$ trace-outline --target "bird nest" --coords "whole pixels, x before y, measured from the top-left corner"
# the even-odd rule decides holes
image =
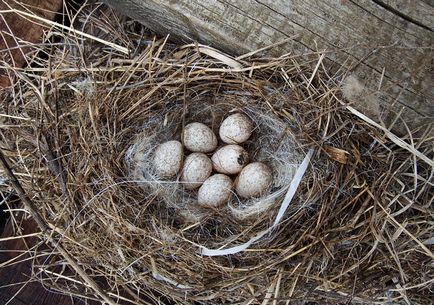
[[[39,237],[50,247],[41,256],[35,255],[35,276],[50,288],[84,298],[101,300],[107,303],[248,304],[276,304],[301,303],[305,301],[371,303],[405,302],[427,304],[430,299],[433,274],[431,245],[433,185],[432,138],[398,137],[354,108],[341,92],[344,75],[332,77],[316,53],[300,56],[288,54],[277,58],[266,58],[255,52],[236,59],[215,49],[198,44],[179,47],[168,43],[165,39],[149,38],[141,26],[127,19],[122,22],[108,9],[96,16],[95,10],[83,9],[78,17],[87,36],[85,41],[78,32],[63,30],[61,42],[41,47],[45,55],[39,56],[34,66],[26,70],[8,68],[15,78],[11,91],[3,93],[2,148],[11,168],[4,190],[20,194],[43,230]],[[255,160],[267,162],[273,169],[274,181],[271,190],[259,199],[244,200],[235,197],[223,208],[203,209],[194,204],[194,191],[185,190],[177,179],[162,180],[152,174],[150,159],[157,144],[178,137],[186,123],[200,121],[215,129],[226,115],[234,111],[246,113],[255,124],[254,132],[246,147]],[[54,27],[51,36],[59,35]]]

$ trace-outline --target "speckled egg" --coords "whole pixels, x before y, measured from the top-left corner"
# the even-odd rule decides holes
[[[216,207],[228,202],[232,194],[232,190],[233,184],[231,178],[223,174],[215,174],[208,178],[202,185],[199,189],[198,194],[198,203],[205,206]]]
[[[245,142],[251,135],[253,130],[253,126],[252,122],[249,117],[248,118],[245,114],[237,113],[229,116],[223,121],[220,127],[219,131],[219,135],[222,141],[228,144],[239,144]]]
[[[240,197],[246,198],[257,197],[263,195],[267,191],[271,184],[273,179],[271,170],[268,166],[263,163],[259,162],[255,162],[245,166],[237,178],[235,184],[235,189],[237,193]]]
[[[157,175],[162,178],[169,178],[176,175],[180,170],[182,165],[183,153],[183,148],[182,144],[178,141],[173,140],[161,144],[156,148],[153,160],[153,164]]]
[[[189,124],[185,126],[183,134],[183,139],[185,147],[189,150],[193,152],[200,152],[205,153],[210,152],[216,149],[217,145],[217,138],[213,131],[209,127],[201,123],[195,122]]]
[[[183,186],[187,189],[194,189],[200,187],[205,180],[211,175],[212,171],[212,163],[210,159],[205,154],[201,153],[192,153],[186,157],[184,163],[182,172],[181,181],[183,182]]]
[[[211,159],[212,161],[214,170],[220,173],[227,174],[236,174],[240,172],[247,163],[249,158],[248,157],[248,153],[241,146],[237,145],[226,145],[217,150],[213,155]]]

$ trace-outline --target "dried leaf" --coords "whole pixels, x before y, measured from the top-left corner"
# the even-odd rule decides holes
[[[341,149],[326,145],[324,148],[327,153],[331,159],[338,162],[342,164],[347,164],[348,162],[348,156],[346,156],[350,153],[345,150]]]

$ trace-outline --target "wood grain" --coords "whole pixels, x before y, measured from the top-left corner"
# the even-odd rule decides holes
[[[412,127],[422,126],[432,123],[434,114],[432,82],[433,48],[434,35],[432,31],[434,8],[425,1],[415,0],[410,1],[364,0],[247,0],[181,0],[177,1],[165,0],[103,0],[111,5],[145,24],[153,30],[164,35],[170,33],[175,40],[186,42],[194,40],[211,45],[235,55],[258,49],[296,35],[299,37],[291,43],[284,44],[268,51],[268,55],[278,55],[293,51],[300,53],[315,51],[333,51],[344,49],[340,52],[328,52],[327,57],[331,66],[342,67],[357,76],[360,81],[379,94],[378,102],[383,112],[377,120],[388,122],[392,121],[396,114],[402,111],[401,117]]]

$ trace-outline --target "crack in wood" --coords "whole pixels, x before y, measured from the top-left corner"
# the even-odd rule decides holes
[[[429,31],[433,32],[434,30],[429,27],[430,26],[425,25],[409,16],[405,14],[386,3],[380,0],[371,0],[374,2],[378,5],[382,7],[384,9],[411,23],[423,28]]]

